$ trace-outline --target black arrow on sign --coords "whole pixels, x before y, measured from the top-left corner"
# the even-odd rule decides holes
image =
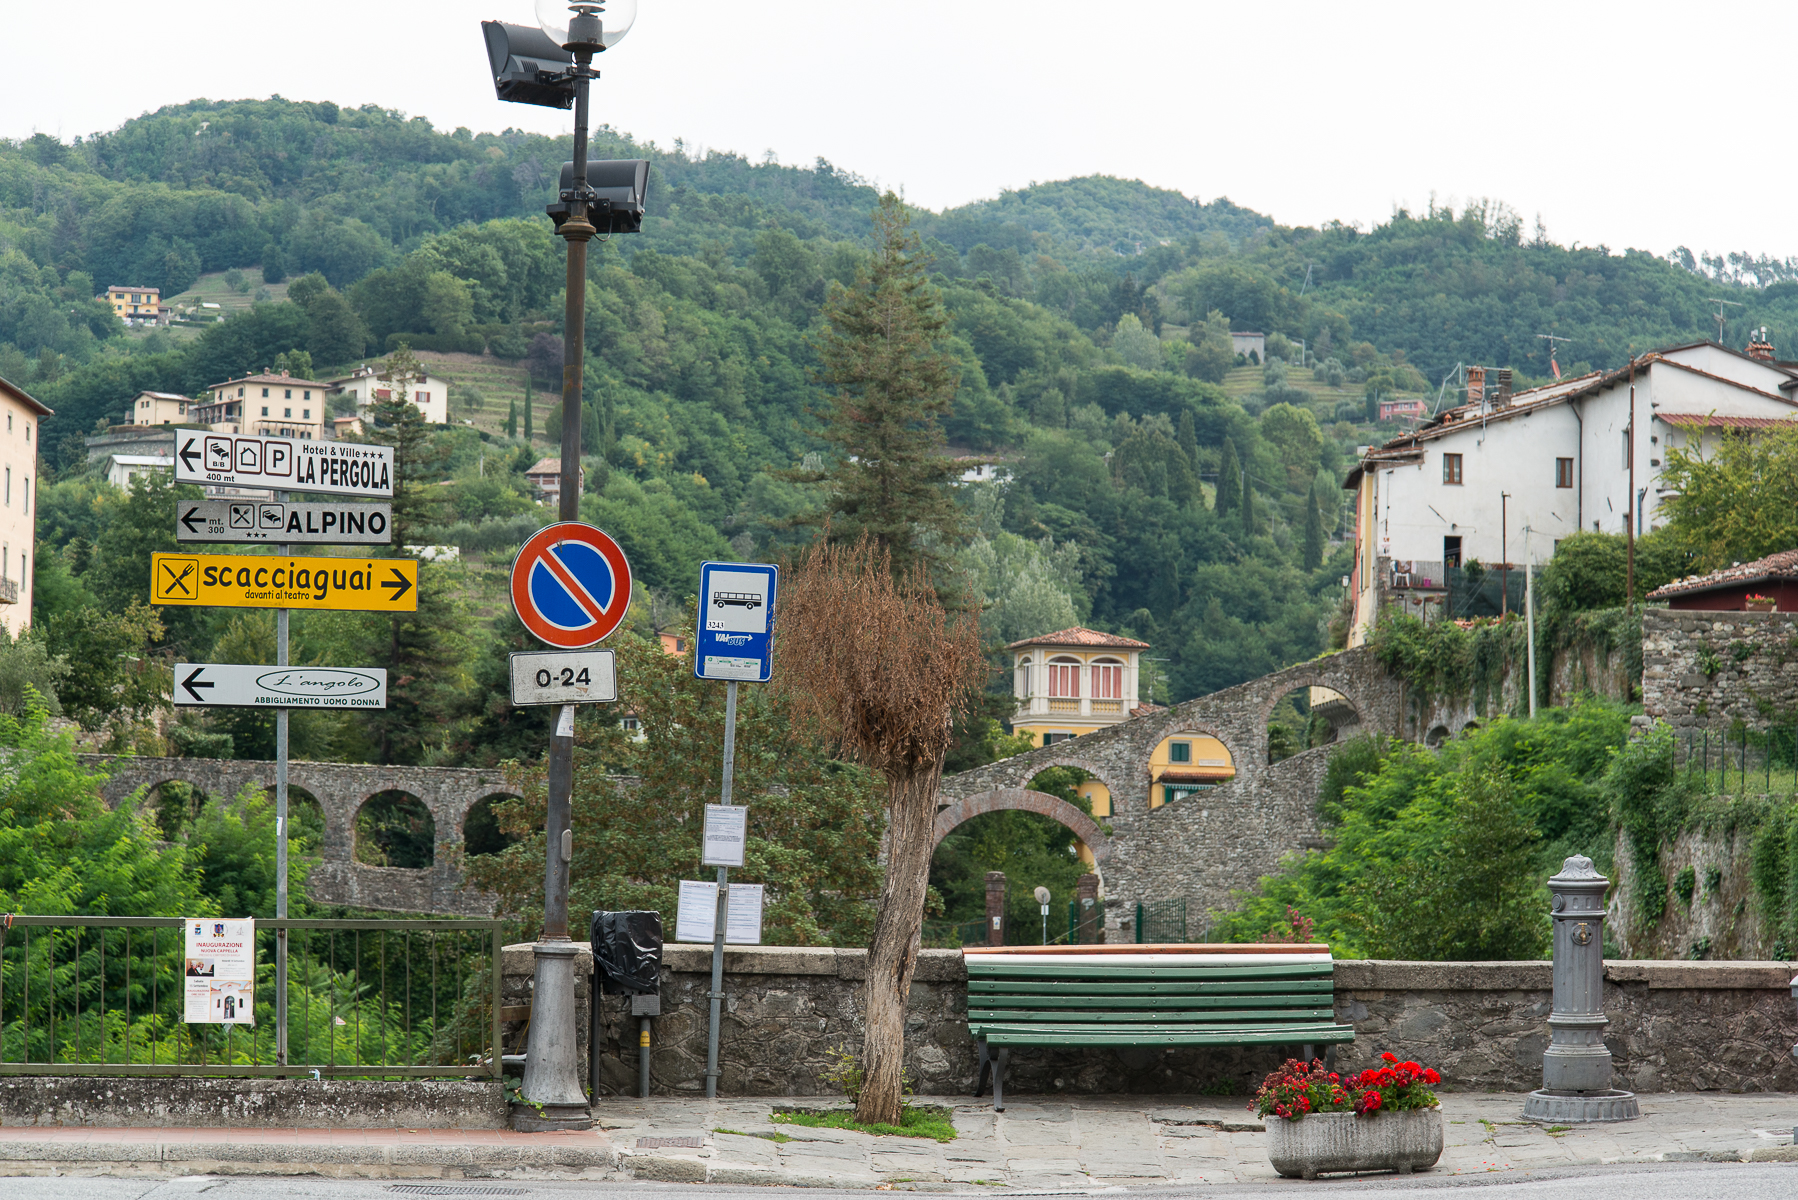
[[[196,505],[190,509],[179,518],[181,524],[185,526],[190,533],[198,532],[193,519],[198,510]]]
[[[185,465],[190,472],[194,470],[193,459],[201,457],[193,448],[196,438],[189,437],[186,441],[178,456],[182,459]]]
[[[195,701],[202,701],[206,698],[197,689],[210,689],[217,685],[211,681],[204,681],[199,679],[205,667],[196,667],[182,682],[182,686],[188,691]]]
[[[405,595],[414,586],[395,568],[389,568],[393,578],[387,581],[383,581],[379,586],[393,590],[389,598],[390,603],[395,602]]]

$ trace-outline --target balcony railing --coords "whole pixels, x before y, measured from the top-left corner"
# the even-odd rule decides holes
[[[1081,711],[1081,703],[1079,699],[1069,699],[1053,698],[1048,701],[1049,712],[1053,714],[1069,714],[1078,715]]]
[[[9,578],[0,577],[0,603],[8,603],[15,604],[19,602],[19,583]]]

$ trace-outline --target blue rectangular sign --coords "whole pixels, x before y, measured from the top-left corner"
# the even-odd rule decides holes
[[[774,565],[709,562],[702,564],[698,624],[695,652],[695,675],[701,679],[765,682],[771,678],[771,638],[779,571]]]

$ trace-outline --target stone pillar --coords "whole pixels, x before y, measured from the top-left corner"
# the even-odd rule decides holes
[[[1609,1021],[1602,1010],[1604,897],[1610,881],[1595,871],[1590,859],[1577,855],[1566,859],[1560,873],[1549,880],[1553,933],[1553,998],[1550,1018],[1551,1042],[1543,1057],[1544,1087],[1526,1097],[1524,1117],[1550,1124],[1622,1121],[1640,1116],[1635,1094],[1611,1089],[1612,1057],[1601,1036]]]
[[[991,871],[985,874],[986,894],[986,922],[987,944],[995,946],[1003,945],[1005,940],[1004,916],[1006,893],[1006,877],[1003,872]]]
[[[1079,944],[1092,944],[1103,940],[1102,922],[1098,902],[1098,890],[1099,880],[1097,874],[1085,873],[1078,877],[1076,888],[1077,918],[1077,938]]]

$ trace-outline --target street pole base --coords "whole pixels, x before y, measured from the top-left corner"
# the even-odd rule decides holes
[[[510,1103],[509,1125],[514,1131],[537,1132],[575,1131],[591,1129],[595,1125],[590,1112],[585,1105],[534,1105],[527,1103]]]
[[[1612,1089],[1601,1091],[1574,1091],[1539,1089],[1526,1095],[1523,1114],[1526,1120],[1552,1125],[1619,1122],[1637,1119],[1641,1116],[1636,1095],[1631,1092]]]

